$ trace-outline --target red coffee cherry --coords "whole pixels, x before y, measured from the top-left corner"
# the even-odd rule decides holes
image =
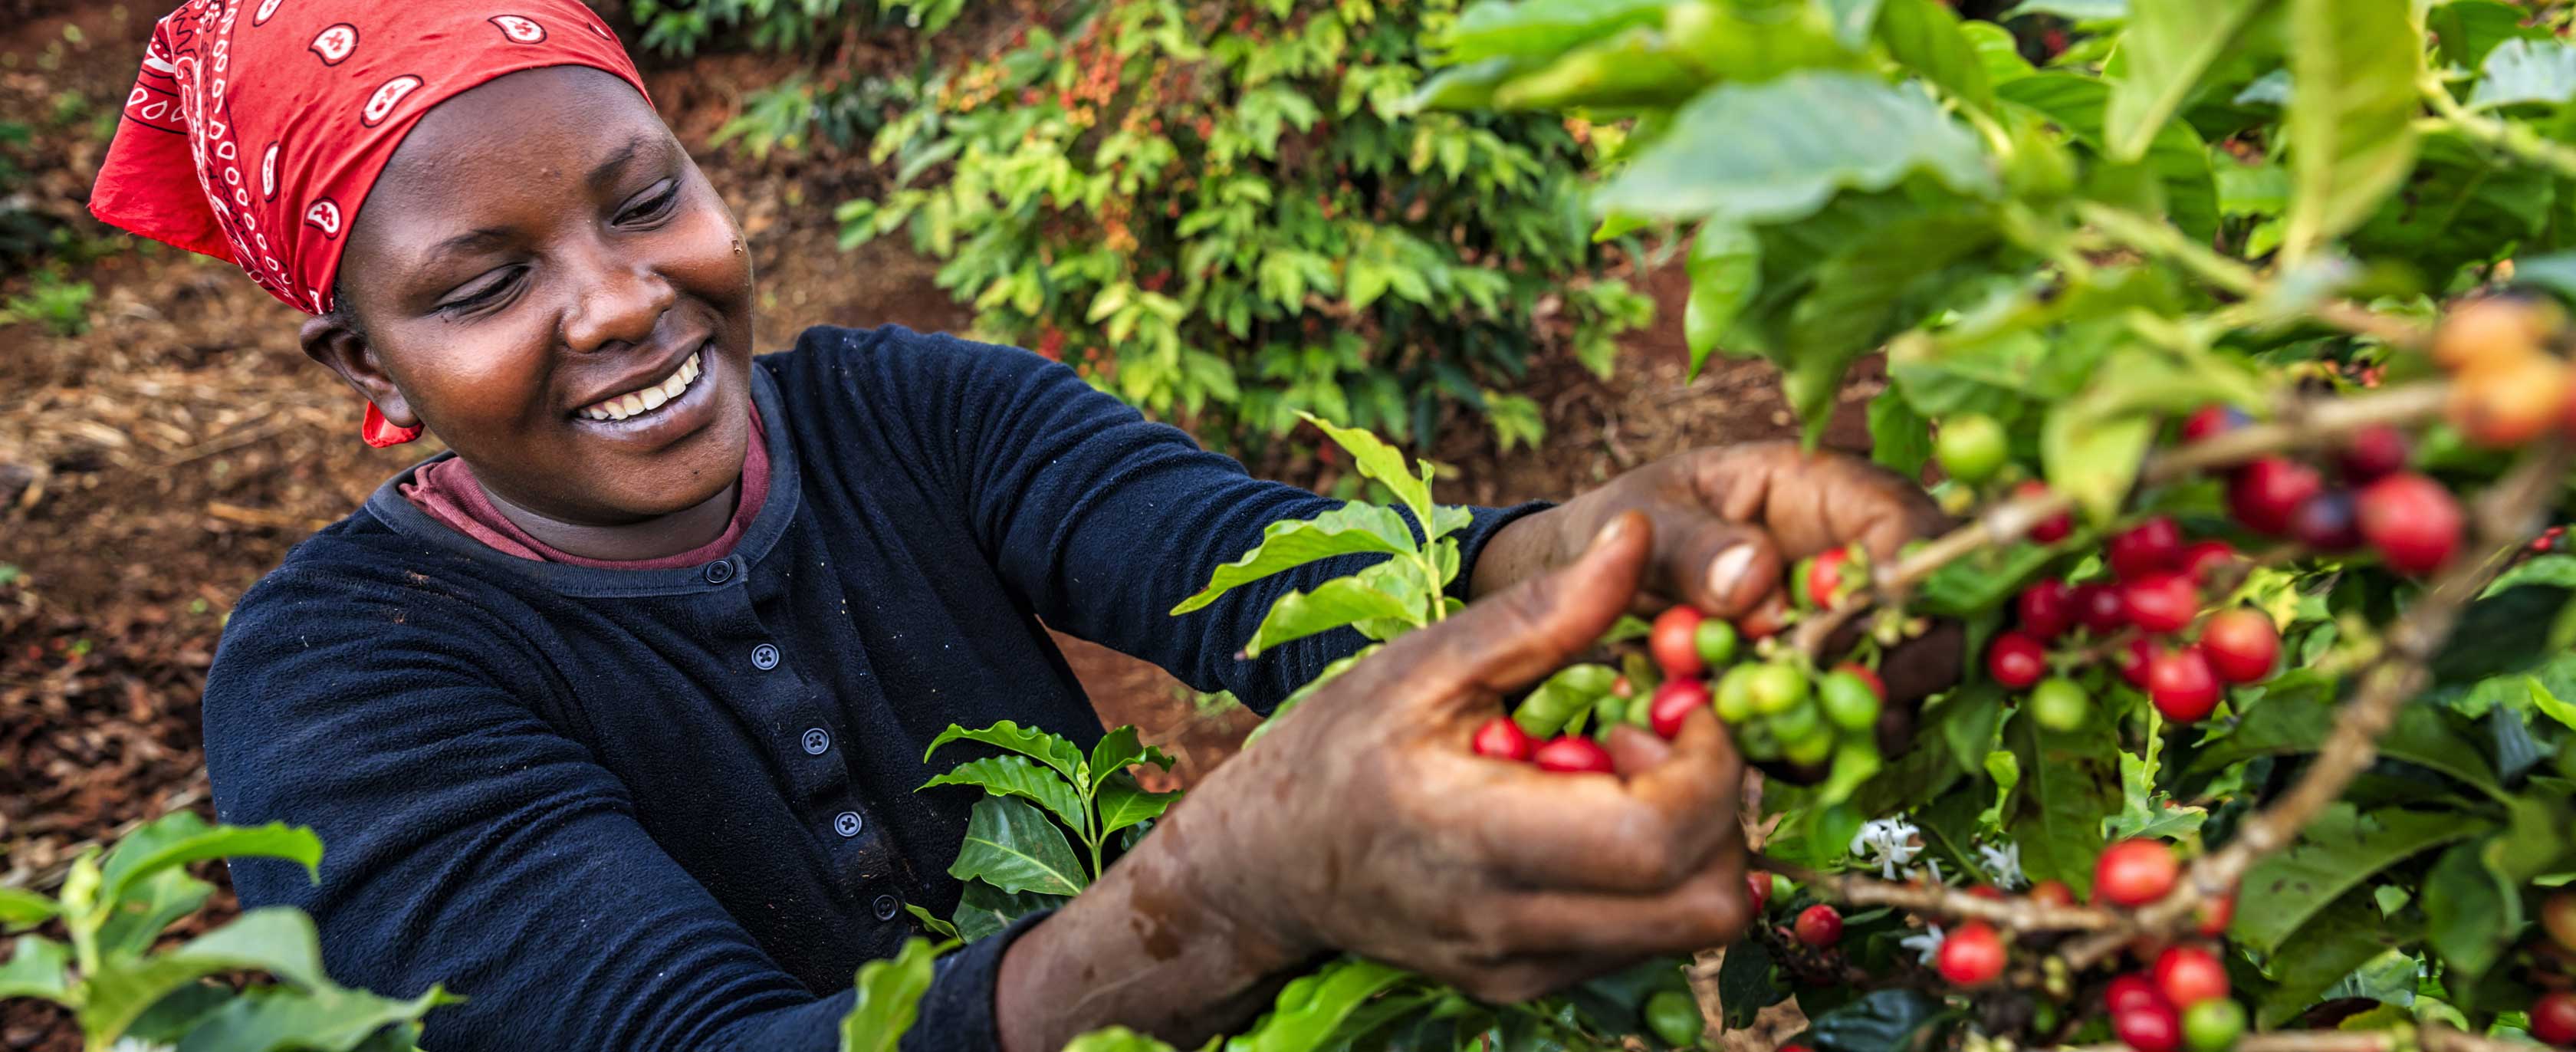
[[[2105,990],[2105,1004],[2108,1011],[2114,1015],[2142,1007],[2169,1006],[2151,979],[2143,973],[2125,973],[2114,978]]]
[[[2149,666],[2147,688],[2152,704],[2168,719],[2184,723],[2196,722],[2207,717],[2216,707],[2222,692],[2215,674],[2200,647],[2194,643],[2160,654]]]
[[[1810,562],[1807,575],[1805,593],[1809,601],[1818,609],[1831,609],[1845,587],[1846,569],[1852,553],[1848,547],[1836,547],[1818,554]]]
[[[1794,923],[1794,932],[1797,939],[1808,946],[1821,949],[1835,945],[1842,936],[1843,922],[1838,912],[1830,905],[1818,904],[1809,907],[1798,915]]]
[[[2181,1039],[2179,1016],[2174,1008],[2164,1005],[2152,1005],[2114,1014],[2112,1019],[2114,1036],[2138,1052],[2173,1052],[2180,1047]]]
[[[2195,542],[2185,547],[2180,560],[2180,569],[2199,585],[2208,587],[2235,562],[2238,553],[2226,541],[2212,539]]]
[[[2205,625],[2201,637],[2201,648],[2213,671],[2226,682],[2236,684],[2257,682],[2270,676],[2280,653],[2281,639],[2270,618],[2256,610],[2239,607],[2214,614]]]
[[[2203,1001],[2227,997],[2230,985],[2224,966],[2214,954],[2195,946],[2174,946],[2166,949],[2156,960],[2153,967],[2153,977],[2159,991],[2168,1003],[2179,1008],[2188,1008]]]
[[[2077,618],[2084,628],[2098,636],[2114,632],[2128,623],[2128,612],[2119,590],[2110,584],[2096,582],[2077,586],[2073,589],[2072,596]]]
[[[1944,937],[1936,956],[1937,967],[1946,980],[1960,987],[1976,987],[1990,982],[2002,975],[2006,962],[2006,949],[2000,936],[1992,926],[1982,921],[1967,921]]]
[[[2564,1046],[2576,1043],[2576,992],[2557,990],[2542,995],[2534,1003],[2529,1012],[2532,1036],[2547,1044]]]
[[[2029,530],[2029,538],[2040,543],[2053,543],[2063,539],[2072,532],[2072,520],[2069,514],[2061,513],[2038,522]],[[2015,495],[2025,499],[2045,495],[2049,490],[2044,484],[2036,481],[2025,481],[2015,488]]]
[[[2150,687],[2150,673],[2161,650],[2153,640],[2143,635],[2132,639],[2129,644],[2120,654],[2120,673],[2123,679],[2133,687],[2143,691]]]
[[[1711,693],[1706,682],[1696,678],[1670,679],[1657,688],[1649,704],[1649,721],[1652,731],[1667,740],[1677,736],[1683,723],[1691,713],[1711,706]]]
[[[2182,438],[2186,443],[2197,442],[2221,433],[2234,430],[2251,422],[2250,416],[2237,407],[2221,404],[2210,404],[2202,407],[2187,418],[2182,428]]]
[[[2115,575],[2123,579],[2133,579],[2151,573],[2174,569],[2179,566],[2183,543],[2180,527],[2172,518],[2160,514],[2112,537],[2106,548],[2107,559]]]
[[[2348,437],[2338,456],[2338,465],[2345,480],[2356,485],[2365,484],[2404,468],[2411,455],[2410,444],[2404,432],[2388,424],[2373,424]]]
[[[2095,877],[2095,893],[2102,900],[2122,907],[2136,907],[2162,898],[2172,890],[2178,878],[2179,866],[2170,848],[2164,842],[2148,839],[2129,839],[2110,844],[2098,859]]]
[[[2074,622],[2076,613],[2071,589],[2061,580],[2051,578],[2038,581],[2020,593],[2016,603],[2020,631],[2036,639],[2047,640],[2061,635]]]
[[[1650,632],[1648,650],[1655,663],[1671,678],[1695,676],[1705,671],[1706,667],[1696,645],[1696,632],[1705,615],[1691,606],[1685,604],[1669,607],[1655,618]]]
[[[1472,738],[1472,749],[1478,755],[1517,762],[1530,760],[1534,746],[1532,739],[1509,716],[1498,716],[1487,721],[1476,730]]]
[[[2323,479],[2312,467],[2280,457],[2265,457],[2249,463],[2239,470],[2228,487],[2228,501],[2232,514],[2244,525],[2259,532],[2276,536],[2285,534],[2297,506],[2323,489]]]
[[[1590,738],[1575,736],[1561,736],[1539,745],[1533,750],[1532,759],[1541,769],[1554,773],[1614,773],[1615,767],[1610,755],[1604,747]]]
[[[2289,528],[2290,536],[2307,547],[2322,552],[2342,552],[2359,548],[2363,539],[2359,529],[2354,498],[2347,490],[2325,490],[2304,501],[2293,511]]]
[[[2459,544],[2463,514],[2449,491],[2428,477],[2409,471],[2384,477],[2361,492],[2357,506],[2361,532],[2394,570],[2412,575],[2426,574],[2446,563]]]
[[[1749,901],[1752,913],[1757,916],[1765,911],[1773,886],[1773,879],[1769,873],[1758,870],[1747,870],[1746,875]]]
[[[2204,899],[2194,912],[2198,922],[2196,930],[2201,936],[2215,938],[2221,936],[2231,924],[2235,905],[2235,896],[2232,892],[2225,895]]]
[[[2188,576],[2177,572],[2155,571],[2127,582],[2122,588],[2120,597],[2127,621],[2144,631],[2154,633],[2173,633],[2189,626],[2199,607],[2200,598],[2196,587]]]
[[[2039,642],[2018,632],[2006,632],[1999,635],[1989,647],[1988,672],[1999,684],[2011,689],[2026,688],[2037,682],[2046,672],[2044,649]]]
[[[2049,879],[2033,885],[2025,895],[2029,900],[2038,904],[2057,907],[2072,907],[2076,902],[2071,888],[2061,880]]]

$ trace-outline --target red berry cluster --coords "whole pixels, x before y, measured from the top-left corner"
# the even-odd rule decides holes
[[[2185,722],[2202,720],[2216,708],[2224,685],[2257,682],[2271,675],[2280,651],[2280,636],[2269,618],[2253,609],[2231,608],[2201,618],[2204,592],[2226,587],[2237,553],[2222,540],[2187,542],[2174,519],[2157,515],[2109,539],[2103,556],[2112,578],[2071,585],[2059,579],[2045,579],[2024,590],[2016,599],[2017,626],[1995,638],[1987,653],[1987,671],[2001,686],[2029,691],[2032,716],[2051,729],[2073,729],[2090,717],[2090,697],[2071,678],[2047,679],[2049,645],[2072,643],[2070,636],[2112,646],[2123,632],[2131,633],[2120,653],[2122,674],[2132,685],[2144,689],[2165,717]],[[2198,622],[2198,641],[2173,644]]]
[[[2327,473],[2304,462],[2278,456],[2259,458],[2236,469],[2228,478],[2227,501],[2232,515],[2247,528],[2268,535],[2287,538],[2317,552],[2340,553],[2373,548],[2392,569],[2411,575],[2427,574],[2445,564],[2459,548],[2463,517],[2457,502],[2441,483],[2405,469],[2411,452],[2406,437],[2393,427],[2378,424],[2350,435],[2335,457],[2335,485],[2329,485]],[[2230,407],[2205,407],[2185,422],[2186,441],[2202,440],[2245,424],[2243,415]]]

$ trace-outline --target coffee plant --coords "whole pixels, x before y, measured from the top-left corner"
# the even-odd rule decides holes
[[[1654,1047],[1707,1044],[1839,1051],[2080,1046],[2154,1052],[2494,1052],[2576,1038],[2576,556],[2565,552],[2576,414],[2563,296],[2575,294],[2576,64],[2565,5],[2462,0],[2040,0],[2015,25],[2049,30],[2032,42],[1931,0],[1524,0],[1469,7],[1439,40],[1443,69],[1415,99],[1471,113],[1543,111],[1628,129],[1593,198],[1606,233],[1688,237],[1690,351],[1768,358],[1813,434],[1858,357],[1884,347],[1890,381],[1868,408],[1875,458],[1906,473],[1939,466],[1938,495],[1964,524],[1872,566],[1828,552],[1783,582],[1801,610],[1786,626],[1725,624],[1686,610],[1623,626],[1458,748],[1600,778],[1589,735],[1711,704],[1763,769],[1755,931],[1740,943],[1521,1006],[1483,1006],[1368,962],[1344,961],[1301,981],[1241,1040],[1269,1047],[1283,1019],[1329,1019],[1293,1047]],[[1962,625],[1972,673],[1914,713],[1893,714],[1873,686],[1873,657],[1940,620]],[[1415,551],[1318,522],[1300,525],[1300,555]],[[1112,1031],[1085,1047],[1160,1048],[1149,1038]],[[1872,712],[1913,725],[1910,737],[1864,732]]]
[[[190,863],[225,857],[272,857],[298,862],[318,878],[322,844],[309,830],[277,824],[253,828],[211,826],[192,812],[176,812],[142,826],[103,854],[95,847],[74,859],[56,896],[0,886],[0,928],[18,935],[0,971],[0,999],[40,999],[72,1011],[88,1051],[183,1048],[187,1052],[413,1052],[423,1014],[456,999],[437,986],[406,1002],[340,987],[324,973],[314,924],[298,909],[275,907],[250,910],[220,928],[165,946],[166,930],[203,907],[214,887],[185,871]],[[266,973],[277,985],[241,987],[222,979],[243,972]],[[31,932],[39,927],[63,932],[62,940]]]
[[[873,156],[893,163],[897,189],[840,207],[846,247],[902,228],[918,248],[944,261],[938,283],[975,306],[980,334],[1071,363],[1099,386],[1236,449],[1288,433],[1303,411],[1429,444],[1452,405],[1480,412],[1504,446],[1536,441],[1543,429],[1535,402],[1509,390],[1536,360],[1566,351],[1606,375],[1621,331],[1647,321],[1652,303],[1623,282],[1599,276],[1604,258],[1584,237],[1578,194],[1581,171],[1612,130],[1554,116],[1414,112],[1425,34],[1453,18],[1454,0],[1390,6],[1364,0],[1187,6],[1167,0],[1095,0],[1011,38],[1001,50],[903,87],[909,105],[877,134]]]

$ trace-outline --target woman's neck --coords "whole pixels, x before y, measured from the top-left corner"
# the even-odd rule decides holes
[[[633,523],[616,525],[591,525],[563,521],[523,507],[486,485],[477,477],[475,482],[501,514],[538,541],[555,550],[583,558],[604,561],[640,561],[662,559],[704,547],[724,534],[735,512],[741,488],[740,479],[695,506]]]

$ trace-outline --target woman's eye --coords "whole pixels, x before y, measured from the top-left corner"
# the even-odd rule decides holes
[[[646,222],[659,218],[668,212],[676,201],[680,187],[678,179],[668,181],[656,189],[643,201],[632,207],[617,219],[622,223]]]
[[[471,284],[456,296],[439,305],[442,312],[459,313],[495,302],[505,295],[516,283],[523,268],[513,267],[498,272],[488,279]]]

